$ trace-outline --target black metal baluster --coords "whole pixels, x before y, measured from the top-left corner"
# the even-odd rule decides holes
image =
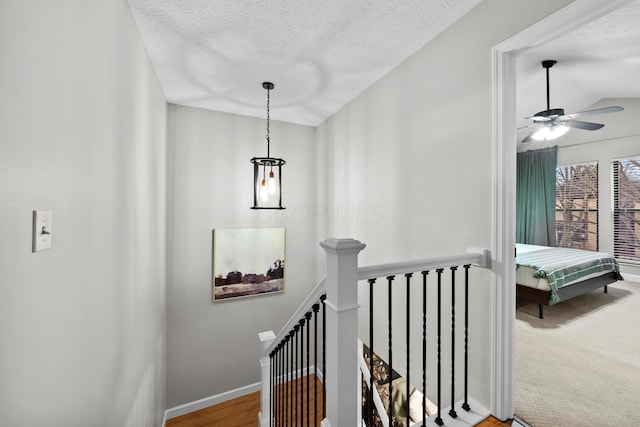
[[[464,372],[464,402],[462,408],[467,411],[470,411],[470,406],[468,403],[468,311],[469,307],[468,300],[469,271],[470,265],[464,265],[465,273],[465,341]]]
[[[272,412],[269,425],[271,427],[275,427],[275,420],[277,420],[277,380],[278,346],[275,346],[273,353],[273,362],[272,367],[273,371],[272,380],[272,385],[271,389],[273,398],[272,399]]]
[[[292,378],[293,406],[291,424],[297,427],[297,417],[298,407],[297,403],[298,397],[298,383],[297,378],[298,374],[297,370],[298,356],[298,337],[299,325],[295,325],[294,328],[292,355],[294,361],[293,365]]]
[[[299,392],[297,395],[297,408],[300,412],[300,426],[303,427],[303,418],[302,416],[303,412],[304,388],[303,390],[304,380],[303,354],[304,336],[304,318],[299,321],[300,330],[299,328],[300,333],[298,353],[297,352],[298,362],[298,376],[297,385]],[[296,420],[296,426],[298,423]]]
[[[406,397],[408,402],[410,394],[410,285],[411,279],[413,275],[412,273],[405,274],[406,280]],[[409,412],[407,409],[406,418],[406,425],[409,426],[410,425]]]
[[[284,420],[286,416],[286,408],[285,403],[286,405],[285,392],[285,383],[283,379],[285,374],[285,356],[286,352],[285,347],[286,342],[282,342],[280,351],[281,355],[280,356],[281,360],[280,365],[281,363],[280,378],[280,409],[279,416],[280,422],[279,420],[280,427],[284,426]]]
[[[322,295],[320,298],[322,305],[322,362],[323,370],[322,368],[323,376],[322,404],[322,419],[326,418],[326,382],[327,378],[326,371],[326,306],[325,302],[326,298],[326,295]]]
[[[317,303],[312,306],[312,308],[314,315],[314,364],[315,368],[314,385],[314,427],[317,427],[318,423],[317,416],[318,412],[317,405],[317,384],[318,380],[317,376],[318,366],[318,354],[317,350],[318,346],[317,344],[318,330],[318,323],[317,319],[320,305]]]
[[[300,329],[300,378],[299,382],[300,394],[300,403],[298,407],[300,408],[300,426],[302,427],[304,424],[304,373],[303,364],[304,356],[303,352],[304,344],[304,330],[305,320],[304,318],[299,321]]]
[[[290,369],[289,356],[289,344],[291,337],[290,333],[286,337],[286,342],[285,355],[286,353],[285,362],[285,401],[284,399],[285,405],[284,424],[285,426],[288,425],[288,419],[290,410],[289,387],[289,373]]]
[[[307,374],[306,379],[306,388],[307,392],[306,396],[307,418],[307,427],[311,426],[310,425],[310,322],[312,315],[311,311],[305,314],[307,332],[306,351],[306,370]]]
[[[396,276],[387,276],[388,286],[388,354],[389,352],[388,361],[388,378],[389,400],[391,401],[393,389],[392,381],[393,377],[393,361],[392,354],[393,356],[392,347],[392,283],[395,277]],[[389,404],[388,413],[389,421],[390,426],[393,418],[393,405]]]
[[[373,427],[374,409],[373,397],[374,395],[374,378],[373,371],[374,373],[373,357],[374,335],[374,303],[373,286],[377,279],[373,278],[368,280],[369,286],[369,369],[370,379],[368,404],[367,408],[368,414],[368,426]]]
[[[286,344],[286,337],[281,341],[280,350],[280,371],[279,380],[280,384],[279,386],[280,390],[279,407],[280,405],[279,414],[279,421],[278,423],[279,427],[282,427],[283,423],[283,419],[285,411],[285,394],[284,383],[283,379],[285,371],[285,358],[286,350],[285,352]]]
[[[269,425],[271,427],[276,426],[275,421],[277,418],[277,380],[278,346],[276,346],[273,351],[273,364],[272,389],[271,387],[273,397],[272,402],[272,414]]]
[[[297,391],[295,387],[296,385],[296,367],[297,343],[296,332],[295,327],[292,331],[291,348],[291,362],[292,360],[290,385],[291,389],[291,416],[289,419],[289,424],[290,426],[294,425],[296,419],[295,415],[296,407]]]
[[[274,394],[275,392],[274,412],[273,425],[276,427],[278,426],[279,410],[279,369],[280,351],[279,353],[280,344],[276,345],[275,353],[276,357],[275,360],[275,387]]]
[[[282,342],[280,342],[277,349],[278,353],[278,357],[277,368],[278,372],[277,379],[277,396],[276,417],[276,425],[279,427],[281,426],[281,415],[282,393],[281,395],[282,389]]]
[[[435,423],[440,426],[444,425],[441,416],[441,344],[441,276],[443,272],[443,269],[437,269],[436,271],[438,276],[437,283],[438,284],[437,289],[437,393],[438,407],[437,416],[435,420]]]
[[[294,422],[295,418],[295,397],[295,370],[295,332],[293,329],[291,333],[290,359],[291,359],[289,384],[290,390],[290,415],[286,426],[292,426]]]
[[[273,417],[274,395],[274,350],[269,354],[270,368],[270,375],[269,373],[270,380],[269,409],[269,425],[272,426],[273,424]]]
[[[292,346],[293,342],[291,330],[287,336],[287,356],[286,379],[286,403],[287,407],[286,412],[286,416],[284,422],[285,426],[290,426],[291,403],[293,398],[290,387],[291,387],[291,373],[292,359],[291,354]]]
[[[457,414],[455,410],[455,396],[454,392],[455,384],[455,276],[457,269],[456,265],[450,268],[451,272],[451,401],[449,414],[453,419],[457,418]]]
[[[282,379],[284,363],[284,359],[283,352],[284,345],[283,341],[281,341],[278,352],[278,356],[279,360],[278,365],[278,398],[277,423],[278,427],[282,427],[282,423],[283,403],[284,399],[282,385]]]
[[[427,276],[430,271],[422,271],[421,273],[423,277],[423,298],[422,302],[423,320],[422,330],[423,334],[422,349],[422,395],[423,393],[422,402],[422,427],[426,427],[426,370],[427,348]]]
[[[283,402],[282,400],[283,409],[281,414],[282,420],[282,426],[286,426],[287,422],[288,408],[288,353],[288,335],[286,338],[285,346],[283,346],[283,369],[281,379],[282,377],[282,388]]]

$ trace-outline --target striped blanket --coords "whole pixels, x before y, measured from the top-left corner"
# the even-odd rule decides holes
[[[529,267],[535,270],[533,275],[537,278],[546,278],[551,289],[551,300],[555,302],[559,301],[558,288],[592,274],[599,273],[616,272],[621,281],[618,263],[612,255],[604,253],[573,249],[548,247],[519,254],[516,257],[516,268],[523,267]]]

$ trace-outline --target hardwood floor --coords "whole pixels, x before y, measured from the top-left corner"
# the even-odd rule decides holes
[[[503,422],[496,418],[492,416],[491,416],[478,425],[478,427],[492,427],[511,426],[512,424],[512,420],[508,420],[504,422]]]
[[[256,391],[247,395],[221,403],[171,419],[167,420],[166,427],[206,427],[210,426],[231,427],[241,427],[251,425],[257,426],[258,415],[260,408],[260,392]]]
[[[167,420],[166,427],[237,427],[258,426],[258,414],[260,410],[260,393],[259,391],[187,414]],[[311,394],[309,398],[311,409],[314,405],[313,394],[317,389],[317,413],[315,417],[312,412],[309,416],[312,426],[316,420],[319,427],[322,419],[322,384],[314,375],[310,375],[309,380]],[[307,398],[306,387],[306,377],[293,381],[291,390],[297,390],[297,398],[306,402]],[[307,413],[299,414],[294,411],[293,414],[287,414],[286,419],[290,420],[292,416],[299,420],[300,415],[306,421]],[[287,423],[288,426],[295,423]],[[316,387],[314,381],[318,382]]]
[[[166,427],[237,427],[258,426],[258,414],[260,410],[260,391],[249,394],[171,419],[167,420]],[[493,417],[489,417],[477,426],[480,427],[496,427],[511,426],[512,420],[503,422]],[[306,401],[306,377],[298,381],[298,395]],[[318,388],[317,401],[322,402],[322,393],[321,382],[317,380]],[[317,423],[319,427],[321,418],[321,407],[318,407]],[[312,375],[310,379],[310,388],[314,391],[313,381],[317,379]],[[313,425],[313,413],[309,417]],[[311,394],[310,399],[313,408],[313,398]],[[302,417],[306,420],[306,413]]]

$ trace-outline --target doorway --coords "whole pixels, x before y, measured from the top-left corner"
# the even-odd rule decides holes
[[[587,0],[572,3],[534,25],[495,46],[492,53],[493,73],[493,85],[494,183],[494,241],[492,249],[496,261],[494,267],[492,336],[494,353],[492,357],[492,412],[500,419],[512,418],[514,412],[514,363],[515,291],[515,261],[513,255],[515,244],[515,188],[516,146],[515,142],[516,80],[515,68],[517,55],[528,48],[547,43],[627,4],[633,0],[614,0],[606,3],[595,0]]]

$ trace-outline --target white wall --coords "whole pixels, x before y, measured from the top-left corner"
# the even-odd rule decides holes
[[[166,291],[165,199],[166,149],[166,105],[126,1],[27,1],[7,0],[0,2],[0,252],[0,423],[9,426],[159,426],[165,409]],[[31,254],[31,216],[34,209],[53,210],[53,248]]]
[[[313,128],[271,121],[271,155],[285,159],[287,163],[283,168],[283,211],[251,211],[253,171],[250,158],[266,154],[266,120],[173,105],[169,105],[168,124],[168,343],[168,407],[173,407],[258,382],[260,378],[260,345],[257,333],[268,330],[278,332],[309,292],[325,269],[318,273],[318,259],[324,260],[316,233],[322,196],[315,190],[323,175],[324,163],[316,158]],[[250,297],[212,303],[212,230],[216,228],[282,226],[286,229],[285,293]],[[258,82],[256,97],[265,96]]]
[[[157,425],[163,409],[259,381],[257,331],[280,328],[324,271],[324,257],[316,242],[327,236],[358,238],[368,245],[360,258],[365,264],[462,251],[469,245],[491,247],[492,184],[490,48],[569,1],[487,0],[317,129],[272,122],[273,151],[285,158],[285,212],[251,212],[251,158],[264,150],[264,121],[175,106],[166,106],[125,1],[5,1],[0,4],[0,151],[0,412],[8,425]],[[218,227],[273,226],[287,227],[287,286],[284,294],[211,304],[211,229]],[[483,274],[471,297],[482,310],[474,315],[472,345],[488,356],[489,276]],[[52,209],[54,214],[53,249],[31,254],[31,210]],[[476,375],[471,388],[485,397],[489,375],[487,356],[473,358]],[[462,179],[452,179],[451,164]],[[165,327],[169,349],[165,363]],[[168,394],[165,405],[165,365]]]
[[[328,235],[355,237],[368,245],[360,255],[361,262],[368,264],[464,252],[468,246],[492,248],[493,186],[491,48],[569,2],[495,1],[483,2],[431,42],[321,125],[318,131],[318,141],[325,149],[328,167]],[[490,346],[491,276],[479,272],[472,289],[471,356],[472,370],[471,391],[489,408]],[[376,342],[387,345],[382,335]],[[381,324],[376,331],[387,331]],[[400,312],[404,309],[400,303],[396,311]],[[411,376],[418,378],[418,369]],[[354,212],[351,216],[339,213]]]
[[[637,119],[640,114],[640,99],[634,98],[621,98],[617,99],[604,99],[583,109],[587,110],[615,105],[622,106],[625,111],[597,116],[592,116],[587,120],[605,124],[600,130],[589,132],[590,131],[573,130],[555,141],[541,141],[518,145],[518,151],[522,151],[558,145],[558,165],[568,165],[593,161],[597,161],[599,166],[599,251],[613,253],[612,209],[613,201],[611,160],[629,157],[640,156],[640,124]],[[621,272],[636,276],[640,275],[640,268],[627,264],[621,264]]]

